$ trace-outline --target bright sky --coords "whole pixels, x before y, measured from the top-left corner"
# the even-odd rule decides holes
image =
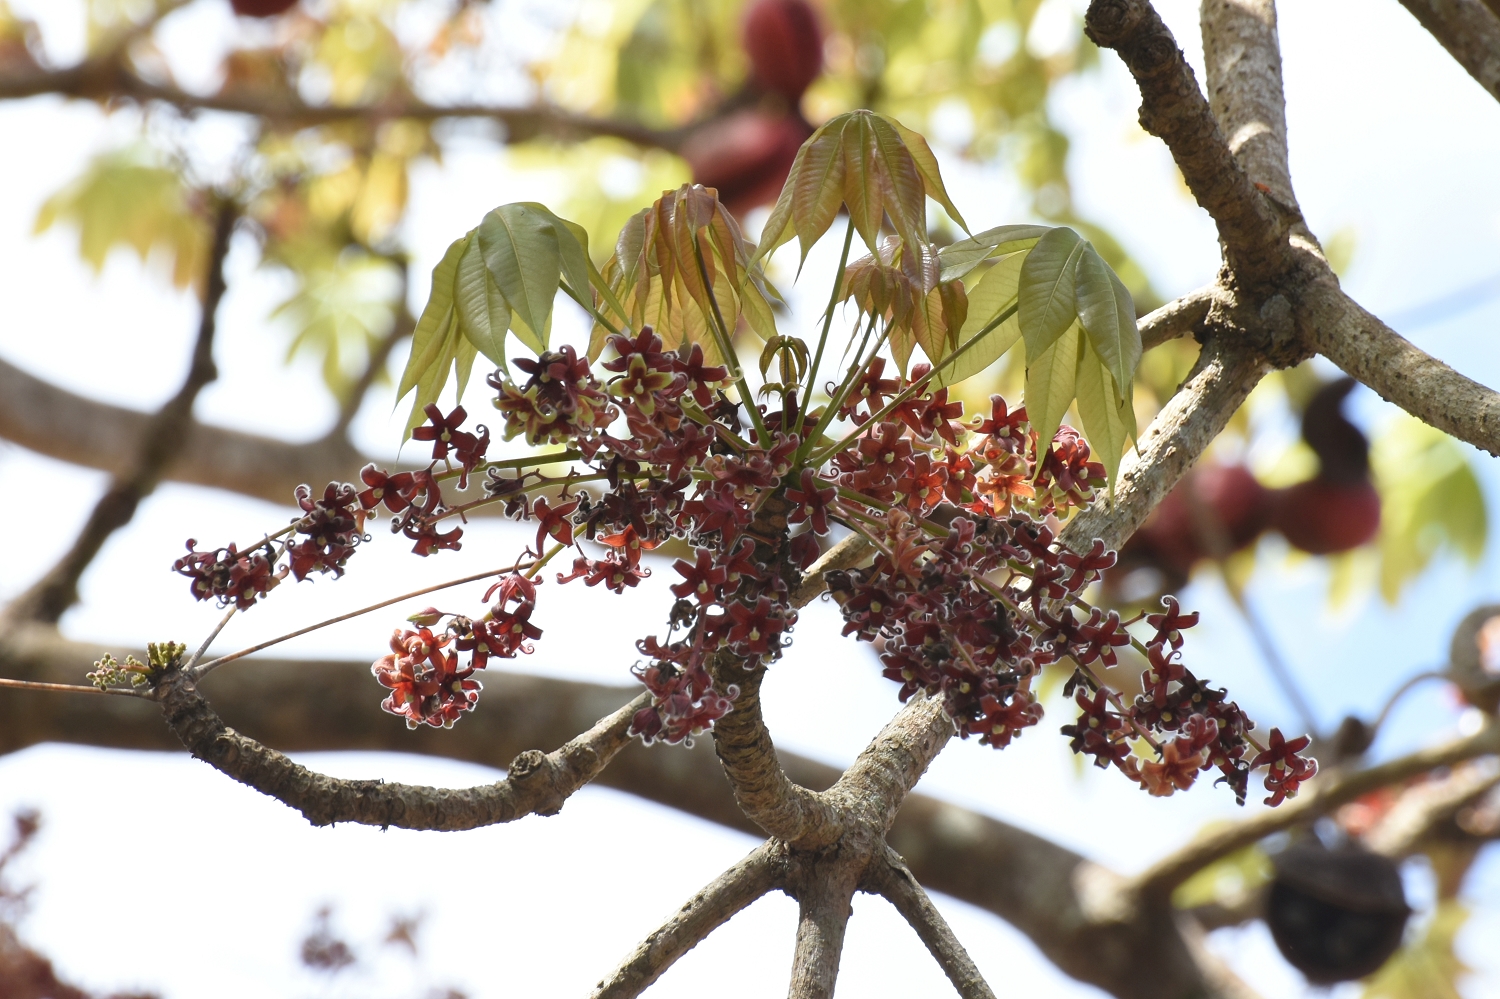
[[[46,827],[21,874],[39,883],[25,933],[74,980],[98,989],[153,988],[171,999],[281,995],[415,996],[450,985],[476,997],[581,995],[690,894],[755,845],[751,839],[606,790],[585,789],[558,816],[461,834],[310,828],[290,810],[183,757],[45,746],[0,759],[0,812],[25,804],[42,809]],[[1491,346],[1500,300],[1470,301],[1500,273],[1500,110],[1392,0],[1308,0],[1284,5],[1282,28],[1293,174],[1307,219],[1320,235],[1352,227],[1359,242],[1345,287],[1419,344],[1484,383],[1500,385],[1500,354]],[[168,397],[184,371],[197,310],[150,269],[121,254],[97,278],[78,262],[73,233],[30,234],[37,207],[93,153],[130,137],[128,115],[107,124],[94,109],[42,99],[0,107],[0,132],[10,139],[0,213],[0,357],[81,393],[145,409]],[[1269,550],[1250,593],[1321,710],[1323,723],[1378,707],[1403,676],[1441,662],[1452,626],[1473,605],[1500,597],[1500,552],[1494,542],[1477,572],[1446,562],[1393,609],[1372,597],[1329,612],[1324,567]],[[958,743],[937,761],[921,789],[1040,831],[1123,871],[1137,870],[1208,822],[1238,814],[1229,796],[1209,783],[1168,801],[1150,799],[1115,776],[1077,768],[1058,735],[1059,711],[1004,753]],[[1104,53],[1101,69],[1058,92],[1055,108],[1074,136],[1072,167],[1081,208],[1121,237],[1168,296],[1208,282],[1219,262],[1211,224],[1181,191],[1165,150],[1135,126],[1136,90],[1114,55]],[[84,602],[63,621],[68,635],[115,643],[201,636],[218,616],[166,569],[185,539],[247,538],[287,515],[269,504],[169,484],[109,544],[83,583]],[[265,319],[287,287],[258,270],[248,242],[232,252],[218,358],[223,375],[199,400],[203,420],[300,439],[317,437],[333,417],[312,368],[280,365],[287,333]],[[848,762],[897,706],[867,654],[839,638],[836,612],[818,604],[804,612],[793,648],[766,681],[767,721],[784,747],[834,762]],[[236,647],[411,587],[503,563],[526,532],[488,522],[471,526],[463,551],[417,561],[384,536],[356,555],[347,579],[290,587],[231,626],[221,642]],[[547,633],[523,668],[557,676],[625,683],[634,639],[666,606],[662,573],[626,597],[545,587],[538,618]],[[33,495],[46,491],[46,529],[13,531],[0,570],[0,601],[21,591],[61,553],[102,487],[103,477],[0,444],[0,510],[14,523],[34,523]],[[415,178],[410,233],[420,306],[429,269],[447,244],[497,203],[556,196],[547,178],[514,175],[490,147],[457,142],[442,167]],[[785,988],[796,906],[778,895],[758,903],[666,974],[651,996],[765,996]],[[840,980],[840,996],[943,995],[948,987],[922,947],[883,901],[859,898]],[[1189,587],[1184,602],[1206,612],[1188,647],[1190,663],[1228,688],[1264,726],[1295,724],[1218,585],[1206,580]],[[979,965],[1008,994],[1040,997],[1097,995],[1055,971],[1021,936],[984,911],[938,899]],[[1460,941],[1471,966],[1470,999],[1500,996],[1500,957],[1480,944],[1500,937],[1500,867],[1493,852],[1471,881],[1476,914]],[[302,759],[329,773],[459,786],[496,779],[489,769],[415,756],[336,754]],[[335,986],[298,968],[295,947],[321,904],[372,965]],[[1258,927],[1215,934],[1211,944],[1266,996],[1301,996],[1305,989]],[[1015,189],[995,172],[945,160],[952,194],[976,228],[1020,219]],[[1456,728],[1460,713],[1441,690],[1430,686],[1405,700],[1375,752],[1389,755]],[[290,643],[295,653],[375,657],[400,608]],[[355,427],[359,442],[374,453],[391,453],[400,426],[389,395],[372,398]],[[417,964],[377,944],[393,914],[425,914]],[[1172,0],[1157,5],[1201,71],[1194,4]],[[226,7],[177,30],[183,40],[235,31]],[[1358,394],[1357,417],[1372,427],[1392,414],[1370,392]],[[817,297],[838,245],[811,263],[801,285]],[[1494,461],[1476,459],[1497,522],[1500,474]],[[766,954],[723,974],[733,947]],[[1418,902],[1431,891],[1418,868],[1408,880]],[[1262,423],[1286,437],[1285,419],[1266,411]]]

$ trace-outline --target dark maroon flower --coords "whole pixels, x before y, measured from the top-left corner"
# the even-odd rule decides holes
[[[464,711],[473,710],[482,684],[471,678],[472,669],[458,669],[457,655],[444,649],[451,637],[434,635],[427,627],[413,631],[395,630],[390,641],[392,652],[372,663],[372,673],[380,684],[391,690],[381,707],[388,712],[406,719],[407,728],[414,729],[424,724],[434,727],[451,728]]]
[[[715,565],[712,553],[706,549],[697,549],[694,564],[678,558],[673,565],[674,570],[684,577],[683,582],[671,586],[671,592],[680,599],[692,598],[705,605],[715,603],[720,589],[727,579],[727,572],[723,567]]]
[[[811,468],[803,468],[800,477],[800,488],[788,489],[785,494],[786,499],[795,506],[787,517],[788,524],[795,524],[810,521],[814,532],[818,534],[828,534],[827,506],[837,497],[837,488],[831,485],[824,486],[825,481],[818,478]]]
[[[1264,800],[1265,804],[1274,806],[1297,794],[1301,784],[1316,774],[1317,770],[1316,760],[1298,755],[1310,745],[1310,738],[1304,735],[1287,741],[1278,728],[1272,728],[1266,748],[1250,761],[1249,769],[1253,770],[1263,766],[1269,768],[1264,780],[1264,787],[1272,794]]]
[[[372,463],[361,469],[360,476],[367,488],[358,495],[361,507],[368,511],[383,503],[390,512],[399,513],[407,508],[410,502],[409,495],[415,483],[413,473],[409,472],[389,473]]]
[[[542,555],[545,538],[551,537],[564,546],[573,544],[573,524],[569,518],[578,508],[580,504],[578,500],[562,503],[555,507],[550,506],[545,497],[538,497],[533,506],[533,513],[539,522],[535,543],[537,555]]]

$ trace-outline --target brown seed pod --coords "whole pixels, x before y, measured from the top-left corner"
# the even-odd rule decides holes
[[[1281,954],[1315,985],[1359,979],[1377,970],[1398,949],[1410,911],[1396,865],[1388,858],[1353,845],[1330,851],[1313,838],[1290,846],[1273,859],[1276,873],[1267,900],[1267,922]]]
[[[782,94],[794,104],[822,70],[823,36],[817,13],[806,0],[756,0],[746,13],[743,30],[743,44],[751,62],[754,81],[765,90]]]

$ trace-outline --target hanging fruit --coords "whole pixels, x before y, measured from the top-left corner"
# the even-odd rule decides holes
[[[794,107],[808,87],[822,72],[823,37],[818,15],[807,0],[756,0],[745,14],[742,42],[751,62],[753,81],[764,90],[782,94]]]
[[[774,202],[783,185],[800,146],[812,134],[813,128],[799,116],[777,115],[754,109],[739,111],[701,126],[681,145],[680,152],[691,168],[695,182],[717,190],[720,200],[735,214],[740,215],[757,206]]]
[[[1310,983],[1323,985],[1358,979],[1375,972],[1398,949],[1410,912],[1397,866],[1388,858],[1352,844],[1332,851],[1313,837],[1291,846],[1273,858],[1276,874],[1269,890],[1266,919],[1276,944],[1287,961],[1304,973]]]
[[[1271,523],[1294,547],[1313,554],[1323,555],[1349,551],[1372,540],[1380,529],[1380,498],[1370,478],[1368,438],[1342,413],[1342,404],[1357,383],[1347,376],[1327,384],[1316,393],[1304,412],[1301,435],[1319,458],[1319,470],[1314,478],[1277,492],[1271,513]]]
[[[1161,589],[1176,588],[1186,581],[1196,563],[1203,558],[1221,558],[1250,545],[1269,524],[1272,495],[1244,465],[1207,464],[1191,470],[1168,495],[1120,552],[1119,572],[1126,573],[1147,567],[1161,574]]]

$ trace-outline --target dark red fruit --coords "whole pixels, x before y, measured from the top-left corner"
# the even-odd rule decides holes
[[[1397,866],[1390,859],[1354,846],[1329,851],[1314,841],[1292,845],[1274,859],[1276,874],[1268,894],[1266,920],[1281,954],[1314,984],[1329,984],[1361,978],[1379,969],[1399,947],[1410,912]]]
[[[1283,534],[1294,547],[1311,554],[1324,555],[1347,551],[1369,542],[1376,536],[1380,522],[1380,498],[1373,485],[1367,481],[1344,483],[1314,479],[1277,491],[1273,503],[1272,526]]]
[[[735,214],[740,215],[754,207],[773,202],[779,194],[800,146],[812,132],[812,127],[798,116],[773,115],[759,110],[744,110],[700,126],[681,148],[680,152],[690,165],[695,182],[717,190],[721,201]]]
[[[806,0],[756,0],[748,10],[744,22],[743,43],[752,65],[752,77],[761,88],[781,94],[794,104],[822,70],[823,37],[817,13]]]
[[[231,5],[237,15],[261,18],[267,18],[284,13],[296,4],[298,0],[231,0]]]
[[[1136,568],[1149,566],[1158,569],[1173,581],[1186,579],[1196,561],[1204,558],[1230,554],[1250,544],[1266,528],[1270,513],[1270,494],[1243,465],[1204,465],[1190,472],[1157,508],[1121,553],[1124,561]]]

